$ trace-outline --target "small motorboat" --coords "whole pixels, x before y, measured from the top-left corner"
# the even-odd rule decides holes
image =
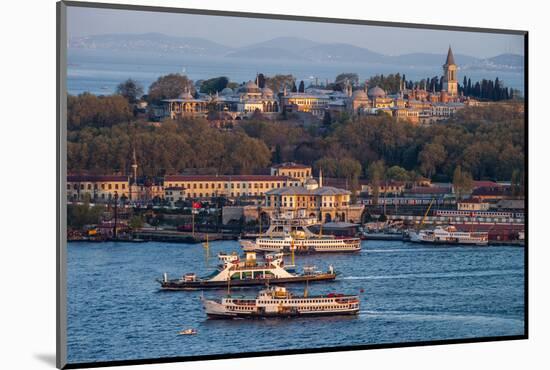
[[[193,335],[197,334],[197,330],[196,329],[188,328],[190,329],[185,329],[179,332],[178,335]]]

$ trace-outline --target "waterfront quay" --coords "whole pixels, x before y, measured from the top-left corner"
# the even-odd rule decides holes
[[[396,232],[439,225],[453,225],[466,231],[487,231],[491,242],[519,242],[524,240],[524,201],[521,196],[513,195],[509,184],[485,181],[474,181],[470,193],[457,198],[453,184],[433,183],[428,179],[423,178],[414,182],[396,182],[378,184],[377,196],[372,182],[360,179],[355,189],[342,179],[324,178],[321,169],[315,175],[312,166],[294,163],[285,163],[271,166],[270,175],[214,176],[180,175],[158,180],[153,191],[141,188],[138,177],[123,178],[107,176],[83,177],[79,183],[71,176],[69,186],[78,190],[77,201],[69,202],[69,207],[80,207],[81,212],[89,213],[89,221],[95,214],[97,222],[84,223],[78,219],[79,226],[69,228],[69,240],[94,241],[116,240],[127,241],[153,241],[183,243],[196,243],[211,240],[229,240],[250,234],[258,236],[268,229],[272,219],[282,215],[313,220],[315,232],[340,236],[362,236],[374,228],[378,235],[366,235],[367,239],[393,239]],[[112,192],[103,199],[89,196],[98,187]],[[127,191],[128,195],[118,196],[117,189]],[[75,221],[69,220],[69,226],[74,225]],[[180,192],[175,196],[176,188]]]

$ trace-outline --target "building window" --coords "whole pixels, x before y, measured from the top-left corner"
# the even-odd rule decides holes
[[[112,188],[112,184],[108,184],[108,189],[111,190]]]

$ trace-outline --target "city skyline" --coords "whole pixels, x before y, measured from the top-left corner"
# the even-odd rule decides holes
[[[105,9],[69,8],[68,27],[68,38],[107,34],[132,34],[159,33],[179,37],[198,37],[214,41],[229,47],[240,48],[280,37],[297,37],[321,43],[345,43],[364,48],[386,55],[401,55],[411,53],[432,53],[439,54],[451,44],[455,53],[484,58],[488,58],[501,54],[510,53],[523,55],[523,35],[517,35],[473,32],[418,29],[406,29],[401,27],[340,24],[317,22],[294,21],[202,15],[180,14]]]

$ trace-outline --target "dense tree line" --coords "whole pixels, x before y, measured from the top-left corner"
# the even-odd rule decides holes
[[[253,138],[238,130],[229,132],[210,127],[206,120],[164,121],[160,127],[152,126],[144,122],[123,123],[109,127],[88,127],[78,130],[68,131],[68,170],[72,172],[88,171],[95,173],[129,173],[134,146],[138,160],[140,173],[150,176],[180,173],[187,169],[206,170],[210,173],[229,174],[251,173],[270,164],[271,152],[263,142]]]
[[[486,178],[508,180],[514,175],[519,190],[524,170],[523,165],[525,146],[523,112],[513,104],[463,109],[447,122],[429,127],[417,127],[405,122],[398,122],[386,115],[355,118],[342,114],[334,119],[329,112],[319,124],[304,125],[283,112],[279,121],[270,121],[257,114],[247,121],[243,121],[232,131],[221,131],[211,127],[205,119],[189,119],[178,121],[166,121],[157,126],[134,119],[132,106],[144,89],[134,81],[126,80],[117,87],[119,95],[97,96],[88,93],[68,97],[68,158],[70,171],[90,171],[99,173],[128,172],[133,148],[137,150],[141,173],[152,176],[192,169],[209,171],[213,173],[251,173],[259,171],[272,163],[295,161],[323,169],[327,175],[347,178],[353,184],[359,177],[368,177],[373,163],[385,166],[384,176],[396,179],[421,175],[451,181],[457,167],[476,179]],[[173,98],[185,91],[195,94],[195,85],[203,92],[213,93],[235,84],[224,77],[218,77],[195,84],[185,76],[173,74],[161,77],[150,86],[144,98],[153,103],[166,98]],[[260,74],[258,78],[259,85],[270,87],[276,92],[286,87],[296,91],[305,91],[305,85],[302,80],[297,87],[295,78],[291,75],[264,76]],[[369,80],[369,86],[378,85],[390,92],[396,92],[402,83],[410,85],[403,74],[376,75]],[[339,88],[350,84],[360,87],[357,74],[344,72],[337,77]],[[495,94],[496,100],[503,97],[494,91],[494,86],[502,86],[497,78],[494,84],[484,83],[483,94]],[[421,81],[427,86],[440,86],[441,79],[434,77]],[[472,86],[469,79],[465,80],[466,89]]]
[[[265,168],[271,163],[295,161],[323,169],[327,176],[345,177],[352,181],[360,177],[368,177],[371,164],[381,160],[387,168],[393,167],[394,179],[405,177],[411,178],[416,174],[451,182],[457,165],[476,179],[511,180],[513,171],[524,172],[525,143],[523,113],[512,106],[500,105],[495,106],[465,108],[447,122],[426,127],[416,126],[384,116],[363,117],[334,122],[329,126],[321,124],[306,127],[292,120],[282,121],[254,120],[244,121],[232,131],[223,131],[210,127],[206,120],[192,119],[177,121],[165,121],[157,127],[140,121],[129,123],[125,118],[115,125],[71,125],[68,135],[68,155],[69,171],[91,171],[100,173],[129,172],[133,147],[135,146],[141,170],[145,175],[160,175],[192,169],[207,169],[212,173],[253,173]]]
[[[121,95],[103,96],[97,96],[89,93],[85,93],[78,96],[68,96],[67,105],[67,122],[69,130],[87,127],[109,127],[115,124],[128,121],[134,116],[127,99]]]

